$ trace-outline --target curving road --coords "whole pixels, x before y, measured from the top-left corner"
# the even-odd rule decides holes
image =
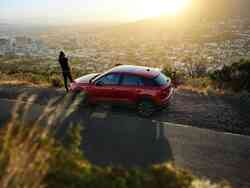
[[[78,109],[69,117],[63,122],[66,124],[72,121],[77,122],[83,121],[87,131],[82,146],[88,159],[92,162],[99,165],[105,165],[109,164],[131,166],[146,166],[167,161],[174,161],[176,165],[191,170],[194,174],[203,177],[207,177],[216,180],[226,179],[236,188],[250,188],[250,137],[208,130],[170,123],[141,118],[121,112],[113,114],[109,107],[97,107],[94,109]],[[0,121],[1,125],[10,118],[11,110],[17,101],[5,100],[0,100]],[[30,116],[26,118],[31,120],[36,118],[44,108],[40,105],[33,105],[30,111]]]

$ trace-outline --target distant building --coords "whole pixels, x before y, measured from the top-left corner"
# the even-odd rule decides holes
[[[11,53],[13,49],[11,41],[11,39],[7,38],[0,38],[0,55],[5,55]]]
[[[15,44],[16,48],[27,48],[31,47],[32,43],[32,39],[25,36],[18,36],[16,37],[15,38]]]

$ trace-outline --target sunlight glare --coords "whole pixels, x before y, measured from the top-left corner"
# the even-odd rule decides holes
[[[182,11],[186,8],[188,4],[188,0],[167,0],[165,4],[166,9],[166,13],[172,14],[176,14]]]
[[[186,9],[189,4],[190,4],[190,0],[153,0],[149,1],[146,1],[144,5],[145,9],[144,10],[144,15],[149,16],[158,16],[162,14],[174,15],[178,15],[179,14]]]

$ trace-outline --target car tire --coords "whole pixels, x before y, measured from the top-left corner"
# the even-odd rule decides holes
[[[149,99],[142,99],[144,100],[140,100],[137,105],[137,111],[140,116],[145,117],[151,117],[154,113],[156,111],[156,107],[154,103]]]

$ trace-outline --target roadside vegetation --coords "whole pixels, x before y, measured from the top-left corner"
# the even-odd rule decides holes
[[[62,87],[63,83],[61,70],[56,60],[43,59],[37,58],[31,58],[25,57],[21,58],[13,57],[7,58],[0,58],[0,68],[1,82],[18,83],[24,83],[36,85],[40,85],[56,87]],[[86,69],[82,66],[79,65],[78,61],[74,61],[72,64],[72,73],[74,78],[87,74]]]
[[[81,148],[81,143],[84,142],[84,135],[86,130],[82,127],[82,123],[78,125],[72,124],[67,124],[67,130],[63,135],[59,134],[62,122],[75,111],[71,109],[77,108],[84,96],[81,96],[73,101],[74,96],[66,97],[63,104],[57,104],[57,99],[51,100],[42,113],[35,121],[31,122],[26,121],[27,115],[30,108],[36,100],[36,96],[31,96],[28,104],[17,103],[12,115],[12,119],[1,129],[0,144],[0,187],[5,188],[46,188],[44,187],[52,188],[56,187],[75,188],[92,188],[159,188],[163,187],[170,188],[229,188],[230,186],[226,183],[212,184],[207,180],[202,180],[196,177],[186,170],[181,169],[170,163],[156,165],[146,168],[130,168],[110,166],[96,166],[87,161]],[[19,97],[21,101],[25,94]]]
[[[219,66],[215,63],[208,62],[204,60],[196,61],[195,62],[191,59],[187,59],[187,63],[180,68],[176,68],[171,64],[165,63],[163,70],[165,74],[177,80],[177,82],[181,88],[204,93],[221,93],[230,92],[234,93],[241,92],[250,92],[250,60],[243,59],[230,65]],[[0,67],[1,83],[23,83],[37,85],[42,85],[54,87],[62,87],[63,85],[61,71],[57,60],[51,60],[47,59],[23,57],[24,58],[10,57],[0,57],[1,66]],[[71,59],[71,65],[73,77],[76,78],[89,73],[93,73],[84,64],[80,59]],[[209,67],[218,67],[210,70]],[[93,66],[91,70],[96,68]],[[105,71],[104,67],[101,71]]]
[[[213,72],[209,75],[211,80],[216,83],[216,87],[224,89],[229,88],[235,92],[244,91],[244,90],[250,92],[250,60],[245,60],[243,59],[238,62],[236,62],[231,65],[227,66],[222,66],[224,67],[220,70],[217,70]]]
[[[164,73],[174,79],[176,79],[181,88],[193,90],[200,92],[222,93],[227,92],[250,92],[250,60],[243,59],[230,65],[225,65],[221,66],[208,62],[202,60],[195,62],[191,59],[187,59],[187,63],[180,68],[176,68],[171,64],[165,63],[163,70]],[[38,85],[43,85],[55,87],[61,87],[63,86],[61,71],[57,60],[23,57],[24,58],[10,57],[0,57],[0,61],[1,65],[0,68],[1,82],[18,83],[24,83]],[[71,65],[73,77],[76,78],[89,73],[92,73],[80,59],[71,59]],[[100,67],[97,71],[93,64],[92,69],[99,73]],[[214,67],[214,69],[209,69],[209,67]],[[103,67],[101,71],[106,71]]]
[[[244,92],[250,92],[250,60],[241,59],[241,60],[230,65],[224,65],[217,68],[213,70],[208,70],[208,65],[200,62],[198,63],[193,63],[185,65],[182,69],[176,69],[170,65],[166,65],[163,71],[165,74],[170,75],[172,79],[176,79],[183,89],[184,88],[204,92],[209,92],[220,93],[231,92],[235,93]]]

